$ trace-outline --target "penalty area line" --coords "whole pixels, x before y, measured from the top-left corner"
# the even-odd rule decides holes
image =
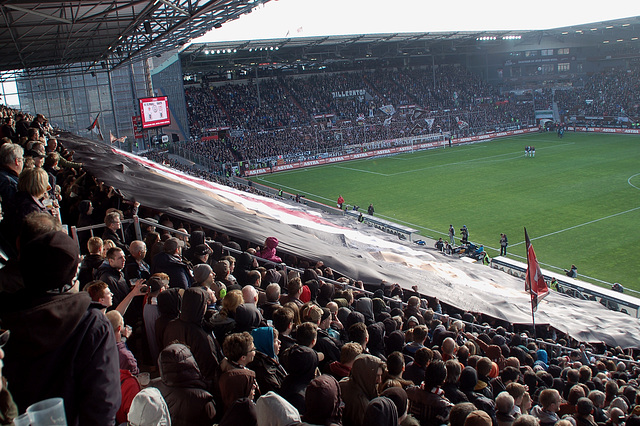
[[[640,210],[640,206],[631,209],[613,214],[576,225],[563,229],[550,233],[538,237],[530,238],[531,242],[532,241],[544,238],[550,236],[565,232],[571,230],[584,226],[621,215],[635,211]],[[525,241],[521,241],[510,246],[514,247],[525,243]]]

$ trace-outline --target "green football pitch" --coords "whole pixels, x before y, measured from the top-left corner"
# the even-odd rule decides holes
[[[310,199],[334,206],[340,194],[349,205],[360,205],[363,212],[373,202],[376,216],[420,230],[421,235],[431,238],[446,237],[449,224],[453,224],[458,238],[461,226],[467,225],[472,242],[483,245],[491,257],[498,255],[500,233],[505,233],[509,239],[508,257],[526,262],[523,226],[526,227],[542,267],[557,272],[576,263],[579,275],[610,283],[619,282],[629,289],[640,290],[640,249],[638,227],[640,219],[640,136],[589,134],[566,132],[562,140],[554,133],[535,134],[500,139],[479,143],[301,169],[257,177],[254,181],[290,192],[303,194]],[[536,146],[535,158],[524,156],[525,145]]]

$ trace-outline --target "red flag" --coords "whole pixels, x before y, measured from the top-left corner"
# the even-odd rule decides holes
[[[532,310],[536,312],[539,301],[541,300],[549,293],[549,289],[542,273],[533,248],[525,227],[525,235],[527,254],[527,269],[525,277],[525,290],[530,293],[531,297]]]
[[[100,111],[92,123],[87,129],[87,131],[91,132],[97,135],[98,136],[100,140],[104,140],[104,138],[100,128],[100,125],[98,120],[101,113]]]
[[[98,119],[101,113],[100,111],[96,117],[95,119],[89,127],[87,127],[87,131],[93,131],[96,126],[99,126]]]

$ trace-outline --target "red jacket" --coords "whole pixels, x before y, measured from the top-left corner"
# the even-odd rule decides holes
[[[133,398],[139,393],[141,389],[140,385],[137,379],[133,376],[129,370],[120,369],[121,396],[121,404],[119,409],[116,414],[116,420],[118,424],[125,423],[127,422],[127,417]]]

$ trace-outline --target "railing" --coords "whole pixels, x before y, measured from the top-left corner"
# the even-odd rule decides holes
[[[581,299],[598,301],[603,305],[609,309],[626,313],[636,318],[640,318],[640,299],[629,295],[604,288],[582,281],[581,281],[556,273],[543,269],[541,270],[546,281],[550,282],[554,279],[558,281],[558,286],[553,290]],[[499,256],[492,259],[491,266],[492,268],[504,271],[511,275],[523,278],[527,268],[526,264],[504,257]]]
[[[125,219],[121,221],[123,226],[119,230],[122,241],[126,240],[124,232],[125,229],[125,225],[133,225],[134,227],[136,238],[138,240],[142,240],[142,232],[139,224],[150,225],[158,229],[166,230],[172,234],[184,236],[189,236],[189,234],[157,223],[157,222],[142,218],[140,218],[136,215],[129,219]],[[106,228],[106,224],[102,223],[102,224],[93,225],[79,228],[75,226],[70,226],[71,235],[81,251],[80,242],[78,236],[79,232],[89,231],[93,238],[95,229],[102,229]]]

